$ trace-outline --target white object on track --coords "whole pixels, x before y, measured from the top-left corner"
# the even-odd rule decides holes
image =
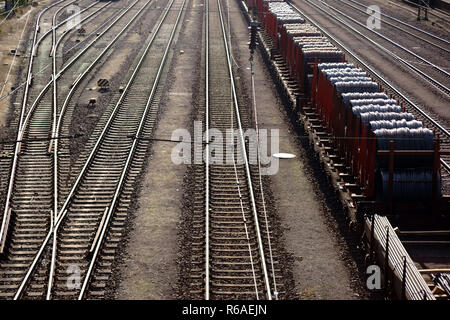
[[[287,153],[275,153],[277,154],[273,154],[272,156],[277,158],[286,159],[291,159],[297,157],[293,154]]]

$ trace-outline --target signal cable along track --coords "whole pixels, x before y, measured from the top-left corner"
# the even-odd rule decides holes
[[[441,148],[446,149],[450,148],[450,132],[446,125],[441,124],[433,118],[418,105],[399,90],[380,74],[361,59],[351,50],[333,36],[311,17],[291,2],[290,5],[311,23],[315,26],[325,35],[338,47],[346,53],[351,60],[362,67],[375,79],[393,94],[403,104],[407,111],[412,113],[428,127],[436,131],[441,140]],[[440,161],[443,169],[441,172],[441,187],[448,192],[450,191],[450,156],[446,155],[442,155]],[[330,14],[309,0],[305,1],[326,14]],[[337,21],[344,24],[346,23],[338,18],[331,16]]]
[[[48,89],[52,84],[51,79],[41,91],[29,109],[23,124],[23,129],[19,128],[19,142],[24,137],[23,147],[18,142],[19,150],[23,149],[18,162],[18,168],[13,201],[14,215],[11,223],[11,234],[8,251],[1,261],[0,268],[0,292],[3,298],[19,297],[15,293],[18,288],[23,288],[24,279],[28,279],[30,274],[29,267],[35,265],[35,254],[40,252],[39,248],[55,220],[51,212],[52,206],[52,189],[59,190],[52,185],[52,159],[49,148],[49,141],[52,131],[52,104]],[[78,61],[81,63],[76,69],[80,69],[86,61],[78,60],[82,57],[92,59],[97,49],[92,46],[108,31],[122,19],[126,25],[118,35],[121,35],[134,19],[129,20],[122,17],[131,10],[138,1],[135,1],[101,33],[65,66],[58,74],[58,78]],[[34,291],[28,291],[28,297],[42,297],[43,287],[38,285]],[[34,138],[38,135],[45,138],[41,141],[26,141],[27,138]],[[94,13],[98,12],[109,4],[107,3],[94,11]],[[76,78],[76,74],[72,71],[68,77]],[[35,133],[30,132],[34,128]],[[84,19],[90,18],[91,14]],[[106,39],[107,43],[112,41]],[[61,93],[64,97],[63,89]]]
[[[161,93],[160,80],[167,76],[163,71],[167,57],[171,55],[169,49],[184,7],[184,1],[172,0],[162,13],[162,17],[138,62],[131,70],[132,74],[112,111],[97,141],[58,215],[52,231],[48,233],[41,247],[34,276],[30,277],[29,283],[24,282],[22,291],[38,286],[45,286],[46,280],[38,275],[47,273],[48,269],[43,257],[49,257],[51,261],[50,266],[53,277],[48,283],[47,298],[66,299],[98,298],[104,295],[109,276],[115,249],[118,245],[122,232],[118,227],[118,220],[124,226],[122,218],[129,205],[134,183],[138,174],[138,164],[142,162],[148,144],[139,139],[151,135],[156,119],[158,103]],[[76,269],[82,280],[81,285],[70,285],[71,275],[66,273]]]
[[[195,241],[192,245],[192,258],[190,294],[195,297],[208,299],[272,299],[273,284],[269,278],[269,271],[266,258],[267,242],[260,229],[259,215],[253,187],[253,176],[248,159],[246,143],[244,142],[243,127],[235,85],[230,53],[220,1],[206,1],[205,10],[205,115],[206,151],[205,164],[195,168],[198,183],[202,182],[204,186],[198,188],[196,198],[202,206],[195,205],[195,218],[196,222],[194,232]],[[210,129],[218,130],[224,135],[226,131],[234,128],[239,132],[237,140],[232,143],[232,163],[215,162],[210,159],[210,152],[218,149],[226,150],[230,147],[225,142],[212,140],[209,134]],[[195,145],[197,155],[202,153],[199,145]]]

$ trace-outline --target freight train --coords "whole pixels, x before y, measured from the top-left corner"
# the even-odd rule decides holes
[[[376,81],[362,69],[346,60],[345,54],[312,25],[308,24],[305,20],[289,3],[279,0],[246,0],[246,5],[260,22],[277,53],[281,54],[291,78],[297,83],[302,100],[314,109],[327,133],[331,136],[333,147],[352,174],[362,191],[365,198],[375,202],[432,202],[441,197],[440,177],[439,144],[433,131],[427,128],[400,104],[389,96]]]

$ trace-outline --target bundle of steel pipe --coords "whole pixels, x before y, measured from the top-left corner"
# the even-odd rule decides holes
[[[386,216],[375,215],[374,220],[374,237],[380,245],[385,255],[386,253],[386,244],[387,234],[389,234],[389,245],[388,258],[389,264],[388,268],[395,274],[397,279],[405,279],[404,283],[405,293],[405,298],[413,300],[421,300],[425,299],[430,300],[435,300],[435,298],[425,281],[418,271],[414,263],[405,249]],[[371,220],[369,217],[365,219],[366,234],[369,234],[372,227]],[[402,283],[396,284],[401,286],[404,284]],[[406,268],[403,267],[405,264]]]
[[[350,81],[346,82],[339,82],[335,83],[335,86],[339,93],[358,92],[378,92],[379,90],[379,86],[376,82],[370,81],[364,81],[366,82],[358,81]]]
[[[373,131],[379,129],[383,128],[386,129],[391,129],[405,127],[413,129],[424,127],[421,121],[413,120],[407,121],[409,120],[403,119],[401,120],[364,120],[366,121],[370,121],[370,126]]]
[[[341,95],[345,105],[347,108],[350,104],[351,99],[352,100],[369,99],[388,99],[388,97],[385,93],[379,92],[362,92],[364,93],[356,92],[352,92],[348,93],[342,93]]]
[[[365,105],[393,105],[398,103],[395,99],[381,98],[372,98],[368,99],[367,98],[363,99],[351,99],[349,104],[353,107]]]
[[[410,113],[398,112],[398,108],[396,112],[381,112],[377,111],[373,112],[374,111],[364,112],[359,114],[359,118],[360,118],[362,123],[367,124],[377,121],[384,121],[388,122],[397,121],[413,121],[414,119],[414,115]],[[375,130],[373,126],[371,130]],[[378,130],[382,127],[377,127]]]
[[[401,107],[395,104],[387,105],[373,105],[371,104],[367,105],[362,105],[351,108],[354,115],[358,116],[364,113],[376,112],[381,113],[401,113],[402,111]],[[384,118],[386,119],[384,120],[390,120],[388,119]]]
[[[433,170],[429,168],[408,168],[406,169],[398,169],[393,172],[392,181],[393,179],[392,190],[392,199],[399,201],[413,199],[430,199],[433,195]],[[381,189],[379,193],[383,200],[388,200],[389,186],[389,170],[387,169],[380,170],[381,182],[380,187]],[[437,191],[440,196],[440,179],[437,182]]]
[[[379,129],[373,131],[376,137],[377,141],[377,149],[388,150],[389,148],[390,141],[395,141],[395,149],[400,150],[434,150],[434,136],[433,132],[429,129],[425,128],[410,128],[404,127],[402,128],[397,128],[387,129],[383,128]]]

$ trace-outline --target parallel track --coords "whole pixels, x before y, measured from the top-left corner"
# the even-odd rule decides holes
[[[403,32],[409,36],[413,37],[418,40],[441,50],[447,53],[450,53],[449,47],[450,41],[447,40],[421,29],[414,26],[401,20],[386,14],[380,11],[380,16],[387,18],[379,21],[383,23],[383,26],[387,25]],[[353,0],[339,0],[339,2],[359,12],[364,14],[363,17],[370,15],[367,12],[368,7],[363,4],[357,2]],[[388,19],[396,23],[387,22]],[[416,32],[412,32],[413,29]],[[396,25],[400,24],[401,26]],[[431,41],[429,40],[434,39]]]
[[[165,77],[163,70],[167,58],[170,54],[169,49],[183,11],[184,1],[173,1],[163,12],[163,16],[139,60],[118,101],[108,115],[107,121],[75,183],[55,220],[55,224],[42,246],[35,271],[28,283],[24,283],[24,288],[44,288],[48,279],[47,298],[66,299],[98,298],[103,296],[111,271],[111,263],[124,227],[123,219],[130,204],[130,197],[149,143],[131,137],[146,138],[150,137],[156,120],[159,99],[161,94],[160,81]],[[82,282],[74,286],[70,285],[70,270],[78,270]],[[47,280],[48,268],[50,266],[50,275]],[[49,258],[50,263],[46,262],[45,256]],[[154,85],[149,88],[149,81]]]
[[[418,74],[422,78],[438,89],[444,94],[446,95],[450,94],[450,89],[445,82],[437,78],[446,79],[447,83],[450,76],[450,73],[444,69],[421,56],[415,53],[410,49],[404,46],[395,40],[392,39],[358,21],[341,10],[322,0],[316,0],[332,11],[327,11],[316,4],[316,1],[307,0],[305,1],[354,32],[394,58]],[[382,39],[382,40],[400,50],[411,59],[416,59],[416,62],[411,62],[398,54],[394,53],[393,50],[380,44],[380,43],[365,35],[354,26],[338,17],[339,15],[350,21],[357,26]],[[429,69],[425,72],[413,64],[419,63],[428,68]]]
[[[3,277],[0,281],[0,293],[2,297],[11,297],[25,270],[31,259],[30,255],[37,249],[48,227],[50,217],[47,210],[51,200],[51,164],[46,147],[51,123],[48,119],[52,113],[52,101],[48,98],[41,101],[39,98],[43,89],[43,85],[50,76],[51,68],[48,68],[50,62],[48,50],[54,46],[55,37],[48,37],[51,30],[55,31],[67,22],[67,19],[57,25],[56,18],[57,14],[70,3],[62,5],[58,10],[56,6],[49,6],[56,10],[53,14],[51,27],[38,41],[36,31],[31,49],[26,89],[24,93],[20,119],[19,123],[18,140],[30,139],[30,141],[16,143],[16,148],[12,162],[11,174],[9,182],[9,189],[5,205],[5,213],[2,220],[2,235],[6,235],[5,231],[9,228],[13,239],[5,250],[5,255],[1,261],[0,267]],[[39,112],[31,114],[32,106],[39,99],[40,105]],[[44,16],[40,14],[37,19],[36,28],[40,29],[40,19]],[[1,245],[5,245],[6,237],[2,237]],[[40,141],[32,141],[34,139],[45,139]],[[82,11],[91,9],[92,5]],[[33,86],[29,86],[30,82],[33,81]],[[43,12],[49,11],[45,8]],[[14,211],[11,214],[11,207]]]
[[[206,139],[205,153],[209,155],[210,151],[216,148],[226,150],[229,146],[224,142],[216,142],[209,135],[208,130],[217,129],[223,134],[231,128],[240,131],[232,145],[233,163],[216,163],[206,156],[205,165],[195,165],[197,183],[196,194],[194,240],[192,247],[192,260],[190,294],[194,298],[215,299],[272,299],[274,291],[274,284],[269,275],[275,272],[277,279],[281,270],[276,266],[274,271],[270,267],[277,264],[277,256],[273,265],[266,254],[268,250],[268,237],[272,237],[271,233],[265,234],[266,226],[261,217],[259,201],[259,194],[254,192],[255,170],[248,162],[248,146],[244,142],[243,131],[248,121],[242,108],[239,104],[234,81],[229,44],[227,38],[220,1],[206,1],[205,10],[205,111],[203,120]],[[197,144],[196,155],[202,152]]]
[[[15,185],[23,186],[24,190],[22,191],[15,187],[13,202],[14,214],[11,223],[11,237],[7,254],[4,258],[0,269],[3,276],[1,287],[2,297],[21,297],[14,292],[29,275],[29,269],[42,243],[46,238],[47,233],[55,222],[55,214],[51,214],[52,204],[52,190],[60,190],[53,185],[52,172],[52,153],[46,153],[52,150],[49,140],[37,141],[30,140],[23,143]],[[82,69],[83,64],[89,64],[97,55],[98,49],[94,46],[106,33],[114,34],[118,32],[112,27],[119,27],[119,34],[112,40],[105,40],[111,45],[133,21],[132,17],[124,18],[135,5],[137,1],[120,15],[101,33],[70,61],[64,67],[55,78],[60,79],[64,85],[65,90],[60,90],[55,108],[59,111],[62,103],[58,103],[67,93],[69,86],[77,76],[76,70]],[[52,102],[50,86],[53,84],[51,80],[41,91],[28,110],[27,116],[24,121],[23,135],[25,139],[40,137],[46,139],[52,136],[52,123],[56,122],[52,114]],[[30,298],[42,296],[42,286],[37,286],[35,291],[31,290],[28,294]],[[19,170],[24,165],[30,166],[29,170]],[[105,4],[93,12],[97,12],[109,4]],[[30,159],[26,160],[25,155],[28,150]],[[90,64],[91,68],[99,60],[97,59]],[[147,6],[149,2],[141,8],[140,12]],[[18,199],[20,203],[14,202],[14,199]],[[63,112],[59,116],[64,117]],[[66,166],[70,164],[65,161]],[[103,50],[102,55],[107,51]],[[45,51],[40,54],[45,55]],[[34,127],[35,132],[31,132]]]
[[[50,28],[37,40],[37,32],[35,32],[32,45],[30,51],[30,57],[27,76],[27,80],[22,101],[22,106],[18,123],[11,123],[12,128],[18,126],[17,141],[21,141],[26,138],[33,139],[48,139],[48,137],[45,125],[39,119],[30,125],[29,120],[33,117],[37,117],[33,113],[35,105],[40,104],[40,117],[53,112],[51,97],[45,96],[45,94],[48,90],[49,82],[46,87],[44,84],[53,77],[52,73],[52,60],[48,53],[51,49],[57,50],[62,39],[68,34],[68,30],[64,30],[56,43],[56,32],[67,23],[70,19],[79,15],[84,12],[93,8],[97,2],[94,2],[84,9],[59,23],[56,18],[60,11],[74,2],[73,1],[63,5],[53,13],[52,23]],[[0,232],[0,239],[4,240],[5,231],[7,227],[6,220],[13,201],[13,193],[16,181],[15,180],[20,158],[22,151],[26,151],[26,143],[19,143],[8,145],[5,148],[11,147],[12,159],[7,158],[3,158],[1,162],[4,169],[3,175],[9,174],[8,179],[2,179],[2,181],[8,181],[5,203]],[[83,22],[89,19],[109,4],[107,3],[101,7],[95,10],[79,21]],[[36,26],[36,30],[42,30],[39,23],[42,16],[42,12],[38,16]],[[23,171],[32,171],[34,163],[28,163],[32,167]],[[34,193],[27,199],[33,201]],[[43,10],[45,13],[51,6]],[[42,145],[46,141],[36,143]],[[5,243],[0,240],[0,245]],[[48,37],[52,33],[52,37]],[[25,146],[23,150],[21,146]]]

